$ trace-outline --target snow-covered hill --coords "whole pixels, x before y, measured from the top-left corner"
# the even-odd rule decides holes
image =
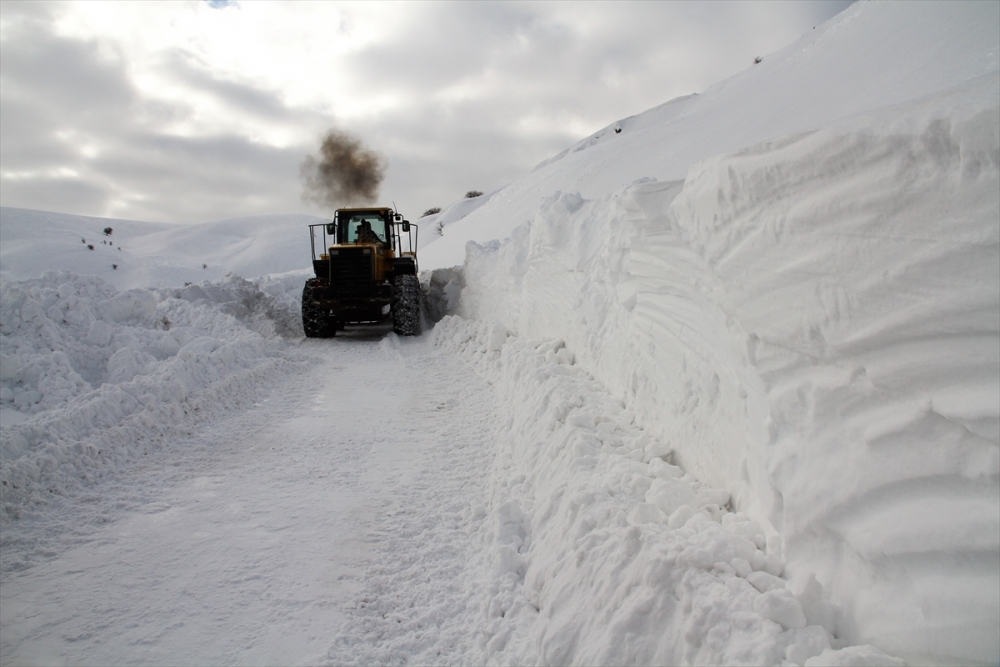
[[[836,124],[857,115],[919,99],[982,77],[995,80],[1000,63],[997,42],[998,7],[995,3],[963,2],[904,3],[860,2],[749,69],[698,94],[675,99],[643,113],[610,124],[538,166],[532,173],[491,194],[489,202],[467,216],[441,217],[447,225],[444,239],[428,247],[421,260],[426,267],[450,266],[463,263],[466,240],[484,241],[509,236],[514,227],[532,219],[541,199],[559,191],[579,194],[594,200],[640,178],[655,178],[662,181],[685,179],[693,162],[739,150],[763,142]]]
[[[38,277],[45,270],[67,270],[77,274],[97,275],[120,289],[143,287],[179,287],[185,284],[217,279],[231,273],[248,278],[309,269],[309,238],[307,226],[324,220],[302,215],[275,215],[227,220],[194,225],[155,223],[90,217],[3,207],[0,211],[0,273],[6,280]],[[103,234],[105,227],[112,227],[111,236]]]
[[[337,663],[436,657],[446,642],[421,635],[436,624],[463,641],[454,661],[573,663],[614,662],[897,664],[865,643],[916,664],[996,664],[1000,658],[1000,40],[998,3],[861,2],[735,78],[603,128],[505,187],[421,219],[421,266],[438,269],[460,317],[446,318],[429,338],[438,352],[460,355],[505,399],[495,451],[478,503],[448,517],[447,527],[478,541],[460,593],[407,569],[393,575],[388,555],[373,585],[394,599],[411,585],[415,605],[438,585],[456,597],[403,624],[380,597],[339,636],[325,659]],[[297,301],[308,258],[307,216],[272,216],[187,226],[98,219],[4,208],[0,212],[2,464],[3,520],[38,516],[54,495],[69,497],[215,415],[244,409],[260,390],[315,359],[295,349]],[[448,626],[441,608],[468,610]],[[444,577],[460,566],[434,561]],[[420,570],[425,561],[407,556],[405,567]],[[5,573],[33,564],[7,561]]]

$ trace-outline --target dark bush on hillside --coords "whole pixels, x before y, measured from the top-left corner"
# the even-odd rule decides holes
[[[465,193],[465,198],[475,198],[480,196],[483,195],[483,192],[476,190],[471,190]]]
[[[439,213],[442,209],[439,207],[433,207],[428,209],[423,213],[421,217],[425,217],[431,215]]]
[[[112,235],[113,231],[112,227],[108,226],[110,227],[105,227],[103,230],[104,236],[108,236]]]

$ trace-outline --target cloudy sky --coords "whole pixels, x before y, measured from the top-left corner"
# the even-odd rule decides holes
[[[773,52],[844,9],[850,2],[407,2],[349,3],[194,0],[163,2],[54,2],[3,0],[0,4],[0,204],[69,213],[170,222],[195,222],[270,213],[330,213],[302,199],[300,166],[308,154],[317,154],[321,135],[331,128],[352,133],[389,163],[380,197],[413,218],[431,206],[445,206],[470,189],[489,191],[511,181],[590,132],[678,96],[697,92],[752,65],[754,57]]]

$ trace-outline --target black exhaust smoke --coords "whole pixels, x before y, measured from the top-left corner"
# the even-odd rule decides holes
[[[322,207],[333,209],[356,203],[369,204],[376,200],[387,166],[385,159],[376,152],[368,148],[358,139],[346,133],[331,129],[323,138],[320,148],[320,159],[308,155],[299,168],[304,187],[303,200],[315,203]]]

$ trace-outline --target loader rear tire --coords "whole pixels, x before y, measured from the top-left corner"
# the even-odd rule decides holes
[[[326,338],[334,335],[336,327],[332,326],[333,322],[328,313],[324,312],[320,306],[322,288],[316,279],[309,279],[305,284],[302,297],[302,316],[303,330],[306,337],[311,338]]]
[[[406,336],[413,336],[421,334],[420,309],[421,292],[418,278],[414,275],[400,275],[394,279],[394,292],[392,308],[393,329],[396,334]]]

